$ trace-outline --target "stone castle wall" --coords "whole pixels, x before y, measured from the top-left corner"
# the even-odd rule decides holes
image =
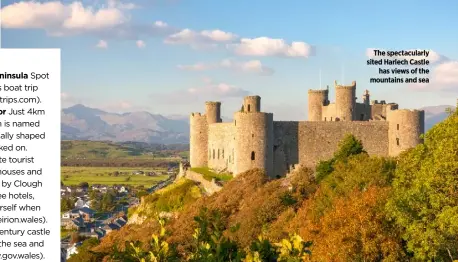
[[[226,170],[232,172],[234,168],[234,159],[235,151],[234,153],[235,141],[235,126],[233,122],[228,123],[217,123],[209,125],[208,146],[208,161],[209,165],[208,166],[214,169],[224,171],[222,170]]]
[[[424,132],[425,126],[425,116],[424,111],[412,110],[408,110],[404,109],[400,110],[389,111],[387,117],[388,122],[390,127],[389,132],[389,154],[394,157],[406,149],[414,147],[419,144],[423,142],[421,136]]]
[[[190,117],[190,162],[191,166],[207,166],[207,156],[208,134],[208,128],[207,119],[206,115],[203,115],[199,113],[192,113]]]
[[[351,86],[336,85],[335,89],[336,91],[336,102],[335,100],[337,118],[341,121],[350,121],[354,120],[355,107],[356,99],[355,101],[356,95],[356,82],[353,82]]]
[[[345,135],[351,133],[357,138],[361,140],[366,151],[371,155],[388,156],[389,152],[388,122],[384,121],[362,121],[348,122],[344,121],[332,122],[316,122],[302,121],[300,122],[274,121],[274,173],[277,175],[282,175],[286,173],[290,165],[299,164],[310,167],[314,167],[320,160],[326,160],[332,157],[334,153],[338,148],[339,142],[343,139]]]
[[[234,124],[236,129],[235,134],[235,166],[233,172],[237,174],[255,168],[265,169],[267,174],[269,176],[273,165],[273,114],[269,113],[263,113],[259,112],[255,113],[243,112],[238,112],[234,114]]]
[[[185,174],[185,178],[192,180],[199,183],[205,190],[210,195],[221,190],[223,188],[222,187],[218,185],[213,181],[209,181],[207,180],[200,174],[190,170],[186,170]]]

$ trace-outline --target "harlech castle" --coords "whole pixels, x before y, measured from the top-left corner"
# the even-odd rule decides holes
[[[297,164],[312,167],[319,161],[329,159],[337,149],[340,141],[347,134],[351,133],[362,142],[365,149],[370,155],[385,156],[395,156],[404,150],[411,148],[422,142],[421,136],[424,132],[424,111],[414,110],[398,109],[398,104],[375,100],[371,101],[367,89],[363,95],[362,103],[356,103],[356,81],[347,86],[335,84],[335,103],[330,103],[328,95],[330,90],[308,90],[308,121],[274,121],[272,113],[261,112],[261,98],[257,96],[249,96],[244,98],[243,105],[240,111],[234,113],[233,122],[223,123],[221,117],[221,102],[206,102],[205,114],[197,113],[192,113],[190,117],[190,167],[207,167],[217,170],[222,170],[236,174],[255,168],[264,169],[269,177],[281,176],[287,173],[291,167]]]

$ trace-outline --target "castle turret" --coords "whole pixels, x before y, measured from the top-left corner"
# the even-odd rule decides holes
[[[205,104],[206,108],[206,112],[207,120],[208,124],[217,123],[218,123],[222,122],[221,115],[221,102],[207,101]]]
[[[314,90],[310,89],[308,92],[308,120],[311,121],[321,121],[322,119],[322,113],[323,107],[328,101],[328,97],[329,91],[328,89],[324,90]]]
[[[261,112],[261,97],[259,96],[246,96],[244,99],[243,106],[244,112]]]
[[[363,103],[368,106],[369,106],[371,102],[370,101],[370,95],[369,90],[365,90],[364,94],[363,95]]]
[[[273,114],[269,113],[255,112],[236,112],[234,115],[234,123],[236,130],[234,160],[235,158],[234,175],[254,168],[264,169],[268,176],[273,176]]]
[[[335,82],[336,98],[336,116],[338,119],[338,121],[350,121],[354,120],[355,109],[356,99],[356,81],[353,81],[351,85],[347,86],[341,85],[337,85],[337,82]]]
[[[208,163],[208,129],[207,116],[200,113],[192,113],[190,117],[190,163],[191,167],[206,167]]]
[[[425,114],[423,110],[411,110],[404,109],[400,110],[387,110],[387,120],[389,123],[389,156],[395,156],[399,155],[403,151],[412,148],[423,142],[420,135],[424,134],[425,122]]]

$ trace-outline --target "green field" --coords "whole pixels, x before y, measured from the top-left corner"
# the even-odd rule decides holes
[[[61,167],[61,179],[65,186],[76,185],[82,182],[86,182],[90,184],[117,185],[144,185],[145,187],[149,187],[168,177],[168,175],[147,176],[141,175],[133,175],[132,173],[136,171],[151,172],[157,172],[165,171],[164,169],[140,168],[136,168],[128,167],[130,168],[116,167]],[[115,176],[115,172],[121,173]]]
[[[138,159],[155,159],[174,160],[181,159],[181,156],[188,157],[188,151],[183,149],[182,150],[158,149],[159,146],[130,143],[116,143],[104,141],[89,141],[73,140],[71,141],[61,141],[61,155],[62,159],[121,159],[119,158],[129,159],[133,158]]]

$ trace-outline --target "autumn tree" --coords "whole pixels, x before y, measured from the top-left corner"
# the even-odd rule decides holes
[[[405,261],[405,255],[398,231],[386,220],[383,209],[389,191],[388,187],[382,188],[375,186],[371,186],[363,191],[356,189],[346,196],[338,198],[333,202],[333,208],[323,216],[317,224],[319,232],[313,240],[312,253],[312,261]]]
[[[449,118],[434,126],[424,137],[424,144],[419,145],[413,149],[401,154],[393,183],[393,194],[386,207],[387,212],[398,225],[404,229],[403,237],[407,242],[407,247],[418,260],[451,261],[458,259],[458,121],[458,112],[450,112]]]

